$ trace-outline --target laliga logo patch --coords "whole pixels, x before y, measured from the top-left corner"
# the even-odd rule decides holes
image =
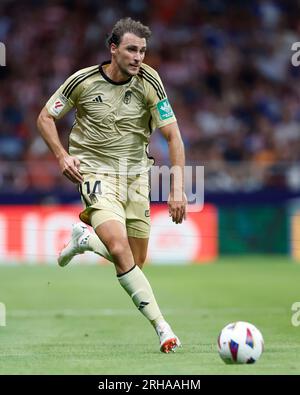
[[[55,103],[55,106],[54,106],[56,109],[64,106],[63,105],[60,101],[61,100],[57,100]]]
[[[130,105],[132,93],[131,91],[126,91],[125,94],[123,101],[124,103],[128,105],[129,103]]]
[[[61,99],[57,99],[51,107],[51,110],[55,115],[59,115],[63,109],[65,105],[65,104]]]

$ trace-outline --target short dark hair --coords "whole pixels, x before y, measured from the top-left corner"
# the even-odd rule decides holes
[[[132,33],[141,38],[149,39],[151,35],[151,31],[148,26],[143,25],[140,21],[136,21],[129,17],[119,20],[115,25],[112,30],[106,41],[108,48],[113,43],[117,46],[121,43],[122,38],[125,33]]]

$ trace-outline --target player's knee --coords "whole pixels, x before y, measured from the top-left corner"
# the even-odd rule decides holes
[[[129,247],[127,242],[124,238],[124,240],[118,239],[120,240],[114,240],[109,243],[108,247],[110,254],[114,257],[119,257],[124,256],[127,251]]]

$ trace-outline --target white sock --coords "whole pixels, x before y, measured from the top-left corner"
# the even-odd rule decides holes
[[[90,234],[85,241],[85,246],[87,251],[92,251],[101,256],[112,262],[113,262],[113,258],[112,257],[109,253],[106,247],[96,234]]]
[[[131,297],[134,303],[145,317],[151,322],[154,327],[165,321],[161,313],[155,298],[151,287],[147,279],[139,267],[136,264],[131,270],[124,274],[117,276],[119,281],[121,285]]]

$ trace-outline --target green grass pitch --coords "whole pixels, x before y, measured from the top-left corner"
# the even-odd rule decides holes
[[[91,266],[72,264],[65,268],[53,266],[0,266],[0,302],[5,303],[7,312],[6,326],[0,327],[0,374],[191,374],[300,374],[300,326],[296,327],[291,324],[291,305],[300,299],[299,286],[300,266],[291,262],[287,257],[251,257],[221,258],[217,263],[207,265],[171,266],[145,266],[145,272],[151,283],[163,312],[184,346],[174,354],[160,354],[156,334],[145,318],[138,312],[125,292],[119,285],[112,266]],[[262,331],[265,342],[265,351],[261,359],[255,365],[225,365],[218,356],[216,343],[218,334],[224,325],[235,320],[250,321]]]

